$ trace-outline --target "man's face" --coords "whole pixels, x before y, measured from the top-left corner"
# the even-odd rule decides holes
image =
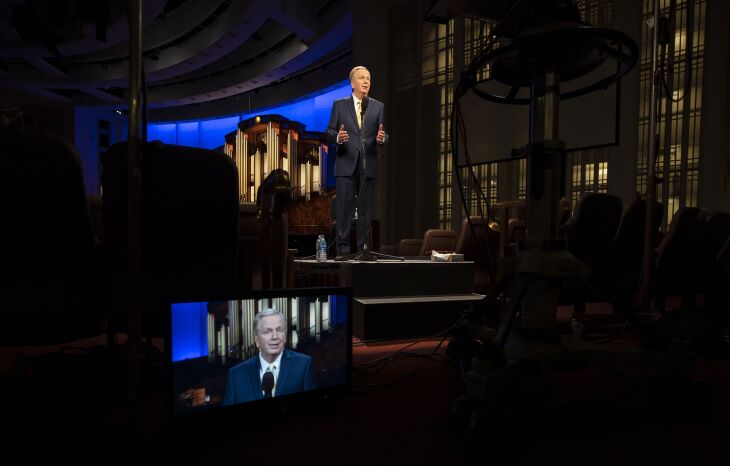
[[[255,338],[255,343],[265,360],[272,362],[283,350],[286,340],[286,330],[282,316],[276,315],[262,317],[260,321],[257,334]]]
[[[366,95],[367,95],[370,88],[370,73],[365,69],[359,69],[355,71],[355,72],[351,81],[351,85],[356,95],[361,98]]]

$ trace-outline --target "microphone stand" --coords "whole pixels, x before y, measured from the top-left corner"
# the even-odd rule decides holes
[[[369,224],[365,226],[366,230],[364,235],[365,239],[363,250],[343,257],[341,260],[350,260],[362,262],[373,262],[378,260],[378,258],[405,261],[404,257],[390,255],[374,252],[369,250],[368,245],[370,241],[372,229],[372,221],[371,218]],[[352,212],[356,212],[359,205],[360,195],[364,192],[364,188],[367,170],[367,156],[364,144],[365,118],[365,113],[367,105],[363,98],[363,103],[361,106],[360,150],[361,157],[360,171],[361,169],[358,192],[355,197],[355,208]],[[357,219],[359,231],[361,220]],[[352,221],[352,213],[348,220]]]

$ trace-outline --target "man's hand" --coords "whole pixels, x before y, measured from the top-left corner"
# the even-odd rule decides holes
[[[383,144],[385,139],[385,133],[383,128],[383,124],[381,123],[379,126],[378,132],[376,138],[378,144]]]
[[[347,132],[344,127],[344,124],[342,124],[339,130],[337,137],[337,142],[338,144],[342,144],[348,142],[349,138],[349,136]]]

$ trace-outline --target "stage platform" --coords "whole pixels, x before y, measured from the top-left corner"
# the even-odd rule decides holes
[[[436,262],[420,259],[408,259],[403,261],[381,260],[375,262],[337,261],[318,262],[311,260],[295,260],[296,286],[347,286],[353,289],[353,334],[361,339],[406,338],[435,334],[450,327],[471,304],[482,300],[485,296],[473,293],[474,279],[474,263],[469,261],[461,262]]]

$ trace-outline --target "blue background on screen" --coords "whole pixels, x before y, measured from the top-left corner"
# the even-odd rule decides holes
[[[207,338],[207,302],[197,302],[193,303],[187,303],[173,304],[172,309],[172,357],[173,361],[178,361],[186,359],[195,358],[208,355]]]

